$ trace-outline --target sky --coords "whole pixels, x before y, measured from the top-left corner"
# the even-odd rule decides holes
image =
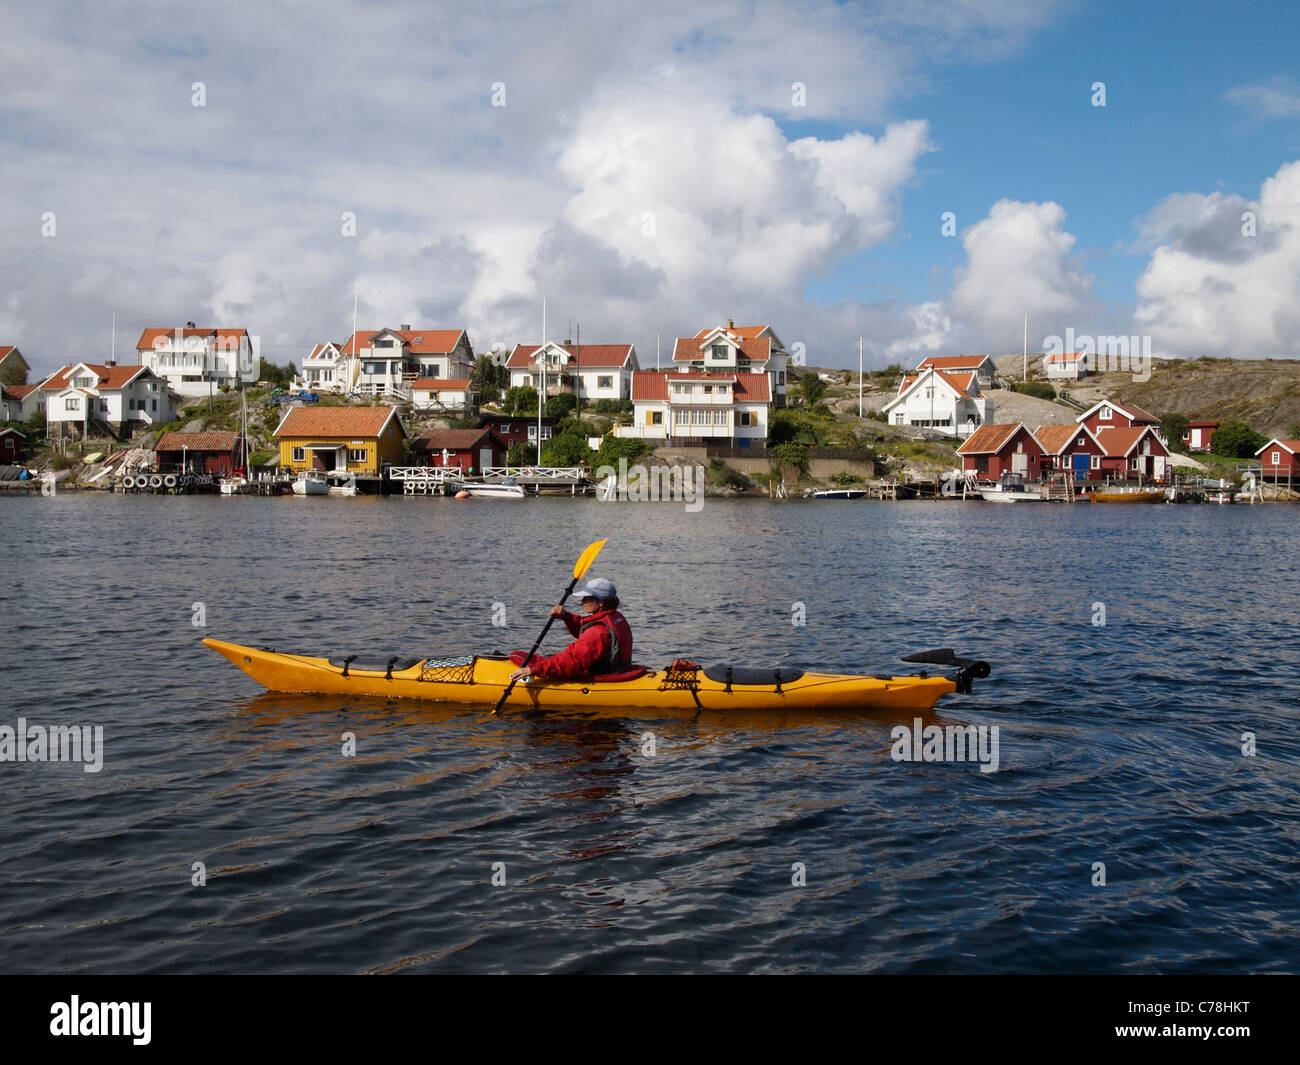
[[[0,158],[5,159],[0,214],[0,344],[17,344],[39,375],[71,360],[103,361],[113,349],[128,362],[143,328],[195,323],[249,329],[267,359],[298,364],[316,343],[349,335],[356,295],[360,327],[467,328],[477,351],[540,340],[545,298],[548,339],[635,344],[643,368],[670,361],[673,339],[727,321],[768,324],[805,363],[856,368],[860,336],[868,368],[943,354],[1018,352],[1044,350],[1052,336],[1148,336],[1157,355],[1300,358],[1300,9],[1281,3],[888,0],[880,3],[668,1],[432,3],[230,0],[219,5],[145,1],[130,5],[54,2],[0,8]]]

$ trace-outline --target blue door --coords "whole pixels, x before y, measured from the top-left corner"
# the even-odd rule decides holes
[[[1072,456],[1072,465],[1074,473],[1074,479],[1077,481],[1082,481],[1086,479],[1087,472],[1090,467],[1090,456],[1087,454],[1081,454],[1077,453]]]

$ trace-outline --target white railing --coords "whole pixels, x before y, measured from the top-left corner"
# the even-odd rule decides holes
[[[590,468],[583,466],[572,467],[510,466],[486,467],[481,470],[483,478],[512,477],[530,482],[545,481],[563,481],[568,482],[585,479],[589,476]]]

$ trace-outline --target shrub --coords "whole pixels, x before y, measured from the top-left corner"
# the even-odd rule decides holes
[[[597,465],[617,466],[620,459],[625,459],[630,465],[651,449],[643,440],[635,438],[624,438],[607,435],[603,440],[593,462]]]
[[[506,461],[508,466],[531,466],[537,464],[537,449],[535,444],[521,441],[513,441],[509,447]]]
[[[595,413],[610,414],[627,413],[633,411],[635,405],[629,400],[623,400],[599,399],[590,405],[589,410]]]
[[[1221,425],[1211,436],[1211,451],[1215,454],[1230,457],[1247,458],[1251,457],[1268,442],[1267,438],[1256,432],[1243,422],[1237,421],[1229,421]]]
[[[706,472],[708,482],[715,485],[728,487],[740,490],[746,490],[750,485],[750,480],[744,474],[728,465],[720,459],[714,458],[710,462]]]
[[[509,389],[506,393],[501,405],[503,413],[518,415],[537,414],[538,394],[536,389],[530,386],[517,386]]]
[[[1050,400],[1056,399],[1055,389],[1045,381],[1025,381],[1023,382],[1016,382],[1011,385],[1013,391],[1039,398]]]

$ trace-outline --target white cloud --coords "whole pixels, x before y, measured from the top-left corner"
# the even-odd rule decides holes
[[[1300,342],[1300,312],[1294,296],[1300,284],[1300,163],[1287,163],[1263,183],[1257,204],[1216,194],[1173,196],[1154,209],[1143,224],[1146,231],[1163,234],[1169,241],[1156,248],[1137,286],[1138,303],[1136,315],[1139,331],[1152,334],[1155,348],[1177,355],[1278,356],[1294,357]],[[1254,212],[1255,236],[1247,235],[1241,211]]]
[[[1276,76],[1265,82],[1233,88],[1224,93],[1224,99],[1244,109],[1256,120],[1287,119],[1300,117],[1300,90],[1290,79],[1280,76]]]

